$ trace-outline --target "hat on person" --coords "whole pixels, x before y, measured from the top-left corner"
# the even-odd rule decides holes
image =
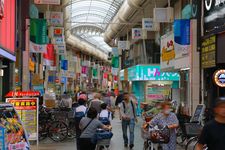
[[[78,98],[79,99],[77,100],[82,99],[86,101],[87,100],[87,96],[84,94],[80,94]]]
[[[216,103],[215,107],[217,107],[222,104],[225,104],[225,97],[218,97],[216,101]]]

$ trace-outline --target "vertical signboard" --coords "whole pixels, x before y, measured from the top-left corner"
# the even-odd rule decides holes
[[[13,104],[18,113],[18,114],[20,117],[29,136],[29,140],[37,140],[38,142],[38,98],[8,98],[7,97],[6,102]]]

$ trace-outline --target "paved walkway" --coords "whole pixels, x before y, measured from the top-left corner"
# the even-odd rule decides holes
[[[61,143],[56,143],[49,140],[48,140],[41,143],[38,148],[33,146],[32,149],[33,150],[76,150],[76,146],[75,144],[76,142],[74,140],[68,141]],[[110,150],[129,150],[123,147],[123,142],[121,125],[121,121],[119,119],[115,119],[112,121],[113,131],[114,135],[112,139],[111,144]],[[141,124],[140,122],[142,121],[139,121],[135,128],[135,137],[134,150],[142,150],[143,148],[143,142],[144,142],[142,138],[141,137],[141,132],[140,130]],[[182,150],[181,148],[177,148],[177,150]]]

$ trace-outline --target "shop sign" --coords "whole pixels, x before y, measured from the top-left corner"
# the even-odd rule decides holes
[[[39,18],[39,11],[37,7],[35,6],[37,5],[31,4],[30,7],[29,12],[30,18],[37,19]]]
[[[119,52],[117,47],[113,47],[112,50],[113,57],[114,56],[119,56]]]
[[[130,48],[130,42],[128,41],[118,41],[118,49],[127,50],[131,49]]]
[[[216,36],[214,36],[216,35],[212,36],[203,40],[201,44],[201,49],[202,53],[201,58],[202,67],[204,68],[208,68],[213,67],[216,65]]]
[[[176,56],[175,52],[174,37],[174,33],[170,32],[171,33],[166,34],[161,37],[161,67],[164,68],[174,67],[174,60]]]
[[[60,37],[56,37],[52,38],[52,44],[61,45],[65,44],[64,36]]]
[[[142,21],[142,29],[149,31],[159,31],[160,29],[160,24],[153,21],[153,18],[143,18]]]
[[[142,66],[138,65],[130,68],[128,68],[128,75],[129,81],[162,81],[179,81],[180,79],[180,77],[178,73],[168,72],[161,72],[160,70],[160,66]]]
[[[51,11],[47,11],[46,13],[46,17],[48,20],[48,24],[54,26],[63,26],[63,12],[57,12]]]
[[[43,45],[48,43],[47,30],[47,23],[46,19],[30,19],[30,39],[33,43]]]
[[[124,79],[124,70],[121,70],[119,73],[120,81],[123,81]]]
[[[66,45],[64,44],[62,45],[54,45],[56,52],[58,55],[66,55]]]
[[[98,72],[97,68],[93,68],[92,71],[93,80],[94,79],[98,79]]]
[[[25,126],[26,131],[27,131],[30,136],[29,137],[30,140],[38,140],[38,105],[38,98],[8,98],[7,97],[6,102],[13,104],[13,105],[17,111],[20,116],[20,117],[22,121]]]
[[[16,8],[16,0],[0,0],[0,49],[1,55],[9,59],[10,59],[11,55],[14,55],[15,49],[16,33],[15,28],[16,30],[16,23],[15,25],[16,17],[16,12],[15,14]],[[9,55],[7,52],[7,55],[4,55],[6,52],[5,51],[9,52]],[[1,52],[2,50],[3,52]],[[3,54],[1,53],[5,53]],[[12,58],[14,59],[16,58]],[[12,60],[14,61],[16,60]]]
[[[214,77],[213,78],[216,85],[220,87],[225,88],[225,69],[220,69],[222,70],[218,70],[214,73]]]
[[[50,30],[50,35],[52,38],[59,37],[63,37],[64,35],[64,28],[62,27],[51,27]]]
[[[143,36],[142,32],[142,28],[132,28],[132,39],[142,39],[142,34]]]
[[[15,91],[11,91],[4,97],[31,97],[40,96],[40,95],[39,91],[21,91],[13,92]]]
[[[224,25],[225,18],[223,17],[225,14],[224,7],[225,9],[225,0],[204,0],[204,8],[205,8],[204,12],[205,32],[207,33],[212,31],[210,30],[214,30],[218,29]],[[218,28],[215,28],[216,27]]]
[[[68,60],[61,60],[61,69],[66,70],[68,70]]]
[[[4,0],[0,0],[0,21],[4,16]]]
[[[112,66],[112,72],[111,70],[112,74],[112,75],[116,76],[117,74],[118,76],[119,68],[113,68]]]
[[[32,61],[30,57],[29,60],[29,71],[34,72],[35,70],[35,62]]]
[[[112,62],[112,67],[115,68],[119,68],[119,57],[117,56],[118,57],[114,56],[113,55]]]
[[[178,20],[175,20],[174,23],[174,42],[175,54],[175,58],[180,58],[185,56],[189,54],[190,48],[190,20],[188,19],[182,19]]]
[[[60,5],[60,0],[34,0],[35,5],[36,4],[40,4],[53,5]]]

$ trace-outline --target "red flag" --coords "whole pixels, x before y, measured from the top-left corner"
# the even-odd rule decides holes
[[[44,65],[49,66],[54,66],[55,62],[55,58],[54,45],[52,44],[47,44],[47,52],[43,54],[43,59],[44,57],[43,62],[44,60]]]

